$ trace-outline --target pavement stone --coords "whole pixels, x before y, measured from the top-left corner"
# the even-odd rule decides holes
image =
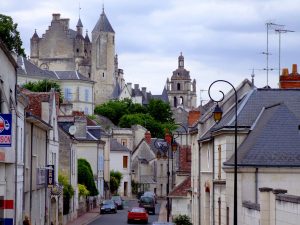
[[[71,221],[70,221],[65,225],[86,225],[92,222],[98,218],[99,216],[100,218],[100,212],[99,214],[100,209],[101,208],[97,207],[92,210]]]

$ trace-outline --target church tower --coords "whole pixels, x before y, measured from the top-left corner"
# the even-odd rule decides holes
[[[182,108],[187,109],[196,108],[197,97],[196,96],[196,81],[194,78],[193,82],[190,77],[190,72],[185,69],[184,66],[184,58],[182,54],[182,52],[178,58],[178,67],[173,73],[171,80],[167,79],[166,86],[167,93],[170,104],[172,109],[179,107],[184,107]]]
[[[113,98],[113,94],[116,86],[115,64],[115,33],[110,23],[107,18],[103,8],[102,12],[99,19],[92,32],[92,69],[91,78],[96,82],[94,86],[94,97],[96,105],[104,103],[108,100]]]

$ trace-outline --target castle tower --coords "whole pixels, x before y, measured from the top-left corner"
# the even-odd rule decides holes
[[[108,100],[113,98],[113,93],[116,85],[115,64],[114,66],[115,58],[115,33],[110,23],[107,18],[105,13],[103,9],[99,19],[92,32],[92,69],[91,78],[96,82],[94,88],[94,94],[95,104],[102,104]]]
[[[30,55],[33,62],[36,63],[39,56],[39,37],[36,31],[36,29],[31,39],[30,40],[31,45],[30,46],[30,51],[31,51]]]
[[[166,84],[166,87],[168,98],[172,108],[182,107],[186,109],[190,109],[197,106],[196,105],[197,98],[196,95],[196,81],[194,78],[193,82],[190,77],[190,72],[185,69],[184,66],[184,58],[182,54],[182,52],[178,58],[178,67],[173,73],[173,74],[170,81],[168,77]]]

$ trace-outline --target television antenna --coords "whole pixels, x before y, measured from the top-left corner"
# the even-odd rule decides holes
[[[275,29],[275,32],[278,33],[279,37],[279,57],[278,55],[279,59],[278,66],[279,71],[279,75],[280,77],[281,69],[281,34],[283,33],[294,32],[296,31],[284,29]]]
[[[269,70],[274,70],[271,68],[269,68],[269,54],[270,56],[269,47],[269,30],[278,28],[282,27],[283,29],[284,25],[277,24],[272,22],[268,22],[264,25],[266,25],[267,35],[267,45],[266,52],[263,52],[261,53],[266,55],[266,69],[265,67],[267,78],[267,87],[268,85],[268,80],[269,74]]]

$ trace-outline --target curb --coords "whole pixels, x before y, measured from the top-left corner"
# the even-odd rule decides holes
[[[96,220],[101,217],[101,214],[98,215],[90,219],[86,222],[85,222],[81,225],[87,225],[92,222]]]

